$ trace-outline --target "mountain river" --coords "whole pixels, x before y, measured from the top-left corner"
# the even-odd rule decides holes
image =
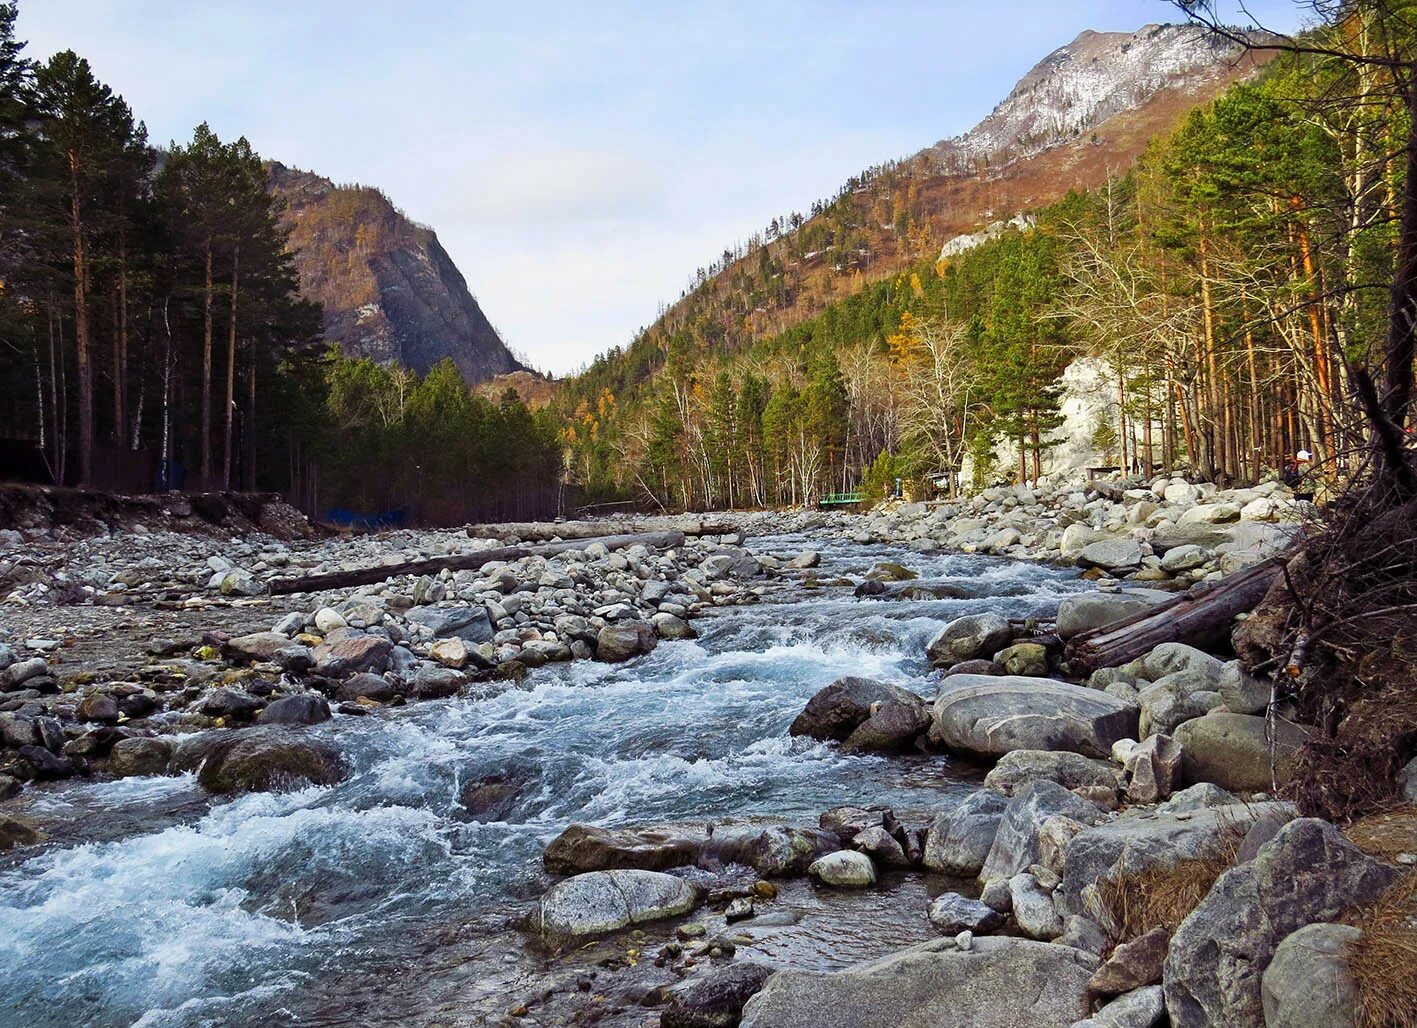
[[[0,856],[0,1027],[35,1028],[90,1026],[464,1025],[497,1023],[526,996],[569,982],[572,997],[609,953],[625,965],[673,937],[672,923],[558,958],[538,951],[517,926],[549,883],[538,859],[546,843],[574,820],[610,826],[745,821],[814,824],[820,811],[843,803],[887,803],[912,824],[955,802],[980,775],[940,757],[848,756],[830,746],[787,736],[787,727],[813,693],[841,674],[877,677],[933,697],[936,679],[924,656],[925,644],[945,619],[990,608],[1015,618],[1054,612],[1061,597],[1084,587],[1074,572],[994,558],[776,535],[751,541],[751,550],[783,556],[818,548],[820,589],[785,579],[762,604],[716,609],[695,621],[698,640],[663,643],[649,656],[617,666],[585,661],[537,669],[521,687],[486,696],[423,702],[320,726],[345,752],[354,773],[339,786],[211,801],[188,775],[37,787],[15,802],[50,836],[45,846]],[[771,916],[743,923],[737,958],[833,969],[930,937],[925,896],[942,888],[920,875],[896,874],[870,893],[835,894],[787,882]],[[913,602],[854,599],[850,585],[878,560],[899,561],[926,578],[952,578],[977,589],[980,599]],[[479,824],[458,801],[464,784],[497,773],[522,786],[506,821]],[[612,1007],[601,1024],[659,1024],[657,1011]],[[558,1023],[551,1003],[519,1024]],[[722,916],[700,911],[711,930],[723,930]]]

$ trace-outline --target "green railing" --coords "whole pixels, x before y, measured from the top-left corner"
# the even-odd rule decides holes
[[[818,506],[840,506],[855,505],[864,502],[864,493],[858,492],[824,494],[818,501]]]

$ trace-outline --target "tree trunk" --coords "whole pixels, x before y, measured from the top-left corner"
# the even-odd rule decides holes
[[[226,374],[223,460],[223,489],[230,489],[232,481],[233,444],[235,368],[236,361],[240,247],[239,242],[234,245],[231,285],[230,310],[230,320]]]
[[[88,262],[85,250],[84,226],[77,159],[72,153],[69,158],[71,187],[70,218],[74,283],[73,288],[77,368],[79,392],[79,486],[91,484],[94,433],[93,384],[88,298]]]
[[[213,243],[209,235],[205,242],[204,261],[203,322],[203,348],[201,400],[201,472],[203,489],[209,488],[212,474],[211,409],[212,403],[211,382],[213,355]]]
[[[1384,415],[1400,430],[1405,429],[1409,418],[1413,385],[1414,355],[1417,351],[1417,266],[1417,65],[1405,69],[1404,98],[1409,118],[1406,146],[1406,167],[1394,278],[1391,289],[1389,330],[1385,346],[1386,375],[1381,403]],[[1405,493],[1410,489],[1411,472],[1401,466],[1393,467],[1394,457],[1401,464],[1401,454],[1387,454],[1382,446],[1374,446],[1378,470]]]

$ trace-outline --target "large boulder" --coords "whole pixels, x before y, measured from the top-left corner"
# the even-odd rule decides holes
[[[1011,796],[1020,788],[1032,781],[1049,780],[1070,789],[1099,786],[1116,790],[1121,786],[1122,772],[1114,763],[1066,751],[1028,750],[1015,750],[1003,756],[985,778],[985,787]]]
[[[693,863],[699,852],[699,842],[667,833],[653,830],[612,830],[584,824],[572,824],[549,844],[543,855],[543,865],[552,874],[571,875],[592,871],[620,869],[664,870]]]
[[[937,816],[927,829],[922,862],[926,869],[953,876],[970,877],[978,874],[988,856],[1008,802],[1000,793],[984,788],[973,793],[952,810]]]
[[[1049,679],[1012,676],[955,675],[944,679],[934,704],[929,740],[950,750],[978,757],[998,757],[1015,750],[1064,750],[1100,757],[1107,756],[1116,740],[1136,737],[1138,707],[1101,691]]]
[[[297,731],[280,728],[255,728],[221,736],[201,748],[198,781],[208,792],[219,794],[271,791],[315,785],[332,785],[342,780],[347,773],[338,751],[327,742],[309,737]]]
[[[893,954],[881,960],[836,973],[789,970],[777,972],[745,1007],[741,1028],[897,1028],[932,1025],[977,1028],[1066,1028],[1087,1015],[1086,983],[1098,962],[1095,956],[1070,947],[1008,938],[976,938],[968,950],[955,949],[953,939],[942,939]]]
[[[1063,912],[1088,916],[1101,923],[1108,920],[1107,912],[1097,908],[1097,885],[1105,881],[1128,881],[1154,868],[1172,867],[1184,861],[1212,859],[1232,851],[1256,820],[1273,812],[1293,818],[1294,810],[1286,804],[1272,803],[1246,804],[1233,803],[1221,806],[1189,807],[1172,812],[1132,813],[1089,828],[1072,838],[1067,847],[1065,872],[1057,893]]]
[[[1330,823],[1305,817],[1288,824],[1261,850],[1255,860],[1225,872],[1197,908],[1184,920],[1174,934],[1165,966],[1164,990],[1173,1028],[1208,1028],[1215,1025],[1263,1024],[1262,979],[1281,941],[1308,923],[1335,921],[1353,907],[1376,900],[1393,882],[1399,872],[1363,854]]]
[[[1062,816],[1087,825],[1095,825],[1106,817],[1098,807],[1053,782],[1042,780],[1024,785],[1009,802],[1005,810],[989,852],[979,873],[980,880],[985,882],[1001,878],[1010,878],[1039,862],[1042,856],[1039,832],[1050,818]]]
[[[542,897],[533,918],[535,928],[544,940],[551,942],[588,935],[612,932],[632,925],[683,914],[694,908],[701,898],[698,888],[681,878],[655,871],[641,870],[603,870],[577,875],[556,884]]]
[[[1074,1024],[1071,1028],[1161,1028],[1165,1023],[1165,1010],[1163,990],[1160,985],[1151,985],[1123,995],[1107,1004],[1089,1018]]]
[[[735,1028],[739,1025],[744,1004],[761,989],[775,970],[764,965],[750,962],[742,962],[710,970],[706,975],[690,979],[672,988],[660,1021],[661,1028]]]
[[[1276,947],[1273,958],[1261,979],[1261,998],[1266,1028],[1357,1028],[1360,1024],[1360,996],[1348,963],[1348,951],[1362,936],[1361,930],[1348,925],[1319,923],[1308,925],[1289,935]]]
[[[1309,729],[1278,719],[1274,721],[1274,767],[1271,771],[1271,740],[1267,737],[1267,720],[1262,716],[1216,712],[1184,722],[1177,727],[1174,737],[1181,748],[1183,774],[1188,782],[1210,782],[1233,791],[1270,791],[1276,783],[1281,786],[1289,782],[1299,750],[1312,734]]]
[[[957,663],[982,657],[990,657],[1010,642],[1013,634],[1008,619],[996,613],[987,612],[958,618],[949,622],[928,644],[927,653],[936,666],[947,667]]]
[[[1128,538],[1111,538],[1092,543],[1082,549],[1075,559],[1077,565],[1086,568],[1098,568],[1113,573],[1125,573],[1135,571],[1140,567],[1143,555],[1140,546],[1135,540]]]
[[[649,653],[657,646],[658,638],[652,625],[638,621],[629,621],[607,626],[599,631],[596,641],[596,658],[601,661],[614,663],[626,661],[636,656]]]
[[[394,645],[389,639],[372,635],[342,637],[332,642],[326,641],[314,649],[315,673],[323,677],[341,679],[360,672],[380,673],[388,669]]]
[[[175,748],[171,739],[156,737],[133,737],[118,740],[110,751],[106,766],[107,772],[119,777],[126,777],[162,774],[166,772]]]
[[[1065,598],[1060,602],[1056,623],[1057,634],[1062,638],[1068,639],[1085,631],[1105,626],[1150,609],[1165,600],[1174,598],[1174,594],[1153,590],[1135,590],[1085,593]]]
[[[836,680],[814,694],[802,712],[789,726],[789,734],[827,740],[845,741],[871,717],[874,710],[893,704],[909,707],[923,707],[925,700],[908,690],[870,679],[848,676]]]

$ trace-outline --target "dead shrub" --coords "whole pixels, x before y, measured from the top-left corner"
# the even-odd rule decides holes
[[[1221,874],[1232,867],[1243,832],[1224,832],[1222,844],[1213,853],[1168,864],[1153,864],[1134,874],[1105,878],[1098,882],[1098,897],[1112,915],[1120,932],[1120,942],[1137,938],[1158,927],[1173,933],[1181,923],[1205,898]]]
[[[1363,932],[1347,952],[1349,967],[1359,991],[1363,1028],[1417,1028],[1417,871],[1411,871],[1399,880],[1379,901],[1358,911],[1348,920]]]

